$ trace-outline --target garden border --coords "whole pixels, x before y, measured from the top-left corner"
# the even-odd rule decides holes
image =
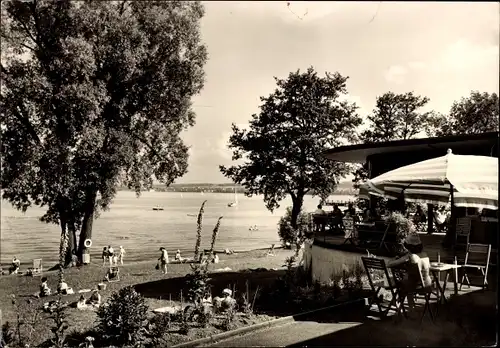
[[[309,314],[318,313],[327,310],[359,302],[366,301],[365,296],[357,299],[313,310],[296,314],[251,325],[242,327],[237,329],[190,341],[182,343],[172,346],[172,348],[189,348],[209,344],[213,344],[222,340],[245,334],[280,325],[294,321],[297,317],[301,317]]]

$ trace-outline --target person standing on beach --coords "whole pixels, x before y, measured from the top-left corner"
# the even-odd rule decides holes
[[[114,254],[114,250],[110,244],[108,247],[108,251],[109,265],[112,266],[113,266],[114,263],[116,263],[115,255]]]
[[[164,272],[162,273],[167,274],[167,265],[169,261],[168,258],[168,254],[167,250],[163,247],[160,248],[161,254],[161,255],[159,259],[158,258],[160,265],[160,269]]]
[[[105,266],[108,256],[108,247],[104,246],[106,247],[103,247],[102,256],[103,262],[103,266]]]
[[[121,247],[120,245],[119,250],[119,252],[118,259],[121,265],[123,265],[124,253],[125,255],[125,250],[122,245]]]

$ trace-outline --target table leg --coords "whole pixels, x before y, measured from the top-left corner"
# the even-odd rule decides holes
[[[446,302],[446,298],[445,295],[444,290],[441,286],[439,276],[440,272],[438,271],[433,271],[432,273],[438,289],[438,301],[439,303],[444,302]]]
[[[453,269],[454,279],[454,294],[457,295],[458,295],[458,269],[456,268]]]

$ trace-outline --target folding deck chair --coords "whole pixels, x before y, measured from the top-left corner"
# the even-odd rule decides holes
[[[482,275],[482,286],[484,290],[488,285],[487,279],[490,260],[491,250],[491,244],[470,244],[470,242],[467,246],[465,261],[461,268],[463,273],[462,280],[461,278],[459,290],[461,290],[465,279],[469,288],[470,288],[470,283],[468,275],[467,270],[472,268],[481,271]],[[471,259],[471,255],[475,254],[479,254],[483,257],[475,258]]]
[[[384,259],[369,257],[361,257],[368,279],[369,283],[373,293],[372,297],[368,301],[368,307],[371,308],[374,303],[376,304],[381,315],[385,317],[392,308],[400,315],[402,314],[401,308],[398,304],[399,298],[399,292],[393,276],[391,277],[385,263]],[[392,297],[388,306],[384,309],[379,298],[379,293],[383,288],[390,291]],[[382,271],[385,279],[374,281],[372,278],[372,271]]]
[[[429,313],[430,318],[434,323],[434,315],[432,312],[430,305],[430,298],[433,293],[432,286],[425,287],[423,279],[420,269],[417,264],[404,264],[399,267],[395,267],[391,268],[397,288],[399,291],[399,296],[403,313],[406,317],[406,313],[404,303],[405,299],[409,296],[417,297],[417,295],[422,295],[425,301],[422,315],[420,321],[422,322],[424,317],[426,313]],[[402,290],[404,286],[404,279],[411,277],[417,280],[415,289],[410,290],[406,293]]]
[[[29,270],[32,276],[41,276],[43,271],[42,260],[43,259],[34,259],[33,262],[33,267]]]

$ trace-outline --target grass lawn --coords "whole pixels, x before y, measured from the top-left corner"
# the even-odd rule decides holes
[[[155,270],[156,260],[126,264],[120,268],[120,282],[107,283],[107,289],[100,292],[104,302],[112,293],[123,287],[131,285],[135,286],[136,290],[144,296],[148,305],[151,310],[169,305],[170,298],[174,301],[180,301],[180,291],[185,289],[185,281],[183,277],[191,271],[189,264],[169,264],[167,276]],[[235,286],[243,292],[245,280],[255,274],[262,274],[261,278],[268,282],[273,281],[277,276],[277,272],[236,272],[250,269],[263,268],[269,269],[282,267],[286,258],[294,253],[289,250],[277,249],[274,256],[267,256],[266,250],[257,250],[230,255],[221,255],[221,261],[217,264],[210,265],[210,271],[214,271],[228,267],[233,271],[221,275],[212,291],[215,297],[225,286]],[[26,318],[38,308],[42,307],[44,302],[57,299],[57,295],[36,300],[32,295],[38,292],[41,277],[34,277],[18,275],[5,275],[0,277],[0,307],[2,311],[2,321],[14,324],[19,313]],[[63,300],[69,303],[77,301],[80,296],[77,290],[94,288],[104,279],[107,269],[98,261],[85,267],[65,269],[65,281],[77,293],[64,296]],[[94,327],[97,317],[94,311],[81,311],[70,307],[67,312],[70,331],[86,331]],[[52,325],[51,321],[43,313],[35,326],[35,331],[32,335],[32,346],[36,346],[51,337],[50,329]],[[222,331],[212,327],[202,330],[192,330],[188,336],[173,335],[171,343],[183,341],[200,337]],[[237,325],[248,325],[273,318],[266,315],[239,317],[236,321]],[[58,276],[56,271],[43,272],[48,279],[49,286],[54,293],[57,286]],[[12,304],[12,294],[17,297],[18,307]],[[30,298],[30,304],[25,303]]]

